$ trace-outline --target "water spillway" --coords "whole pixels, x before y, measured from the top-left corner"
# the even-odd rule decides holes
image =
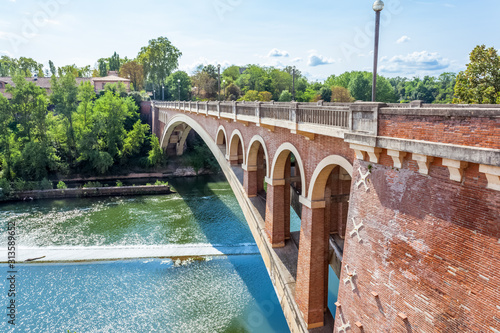
[[[222,178],[202,177],[171,182],[178,193],[170,196],[121,197],[24,202],[13,204],[4,204],[0,208],[1,232],[5,235],[8,221],[15,221],[17,229],[17,282],[19,287],[17,331],[36,332],[74,331],[79,332],[150,332],[289,332],[288,327],[266,270],[239,206],[228,184]],[[0,325],[0,332],[14,332],[4,320]],[[1,276],[7,275],[7,265],[0,264]],[[0,261],[5,261],[6,255],[5,250],[0,255]],[[26,259],[42,258],[26,264]]]

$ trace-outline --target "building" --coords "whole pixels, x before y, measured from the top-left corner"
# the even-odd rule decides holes
[[[89,82],[94,86],[96,94],[102,91],[107,84],[114,84],[120,82],[124,84],[128,92],[130,92],[130,85],[131,81],[128,79],[119,77],[117,71],[110,71],[106,77],[78,78],[76,78],[76,82],[78,86],[83,82],[91,81]],[[48,95],[52,94],[51,93],[51,77],[36,78],[38,77],[30,77],[25,79],[29,82],[33,82],[37,84],[37,86],[41,87],[45,89]],[[0,93],[9,99],[12,97],[11,94],[7,93],[6,90],[8,85],[14,85],[12,77],[0,77]]]

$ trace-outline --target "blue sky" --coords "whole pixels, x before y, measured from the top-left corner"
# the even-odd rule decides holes
[[[148,40],[161,36],[169,38],[183,53],[179,68],[190,72],[199,64],[245,65],[250,63],[278,66],[295,65],[312,80],[323,80],[332,74],[338,74],[352,70],[372,70],[374,16],[371,0],[313,0],[305,1],[287,0],[212,0],[142,1],[120,0],[99,1],[55,0],[0,0],[0,55],[31,57],[47,65],[49,58],[58,66],[70,64],[94,66],[98,58],[111,56],[115,50],[121,56],[135,57],[142,46],[147,45]],[[413,76],[436,75],[446,71],[457,72],[465,68],[470,51],[479,44],[500,48],[500,36],[497,23],[500,4],[498,0],[467,1],[463,0],[386,0],[382,16],[380,47],[380,74],[387,76]]]

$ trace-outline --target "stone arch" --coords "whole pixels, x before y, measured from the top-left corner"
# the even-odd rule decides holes
[[[353,172],[353,167],[349,161],[343,157],[338,155],[330,155],[321,161],[317,166],[313,174],[309,187],[308,199],[311,201],[320,201],[324,200],[324,192],[328,177],[333,169],[337,166],[339,166],[346,170],[352,178]]]
[[[178,114],[172,117],[171,117],[169,121],[165,126],[160,143],[162,148],[165,147],[164,143],[168,140],[169,136],[178,125],[185,123],[201,137],[217,160],[219,164],[224,169],[222,170],[227,171],[225,168],[226,164],[227,164],[221,152],[213,139],[202,126],[193,119],[183,114]]]
[[[269,157],[267,147],[263,138],[259,135],[255,135],[251,140],[250,142],[246,159],[246,165],[247,167],[251,166],[255,166],[257,162],[257,155],[259,147],[258,142],[261,145],[264,151],[264,154],[266,162],[266,177],[269,177],[270,172],[269,161]]]
[[[237,129],[235,129],[232,134],[228,148],[229,148],[228,152],[229,160],[231,164],[240,164],[239,161],[244,167],[246,164],[245,149],[244,145],[243,136],[241,132]],[[241,143],[241,153],[239,150],[239,146]]]
[[[227,134],[225,128],[221,125],[220,125],[217,131],[216,142],[217,145],[223,145],[225,140],[226,146],[228,141],[227,138]]]
[[[302,196],[306,197],[306,181],[304,165],[301,157],[297,149],[292,144],[287,142],[282,144],[277,150],[275,154],[270,172],[270,180],[279,180],[284,178],[285,170],[285,165],[290,151],[295,157],[300,170],[300,174],[302,186]]]

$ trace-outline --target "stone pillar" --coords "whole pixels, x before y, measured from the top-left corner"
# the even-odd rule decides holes
[[[296,286],[296,300],[299,308],[309,329],[324,326],[324,312],[327,306],[325,302],[325,293],[327,293],[327,264],[327,234],[324,222],[325,209],[324,201],[310,203],[302,206],[302,216]]]
[[[266,176],[266,163],[264,157],[264,150],[260,146],[257,156],[257,193],[263,191],[264,189],[264,180]]]
[[[266,202],[266,206],[265,229],[273,248],[284,247],[285,243],[284,199],[285,185],[285,179],[277,180],[268,181]]]
[[[290,193],[291,181],[290,182],[291,174],[291,155],[290,153],[285,164],[285,180],[284,203],[284,221],[285,239],[287,240],[291,238],[290,231],[290,213],[291,197]]]
[[[257,166],[247,166],[246,170],[244,170],[244,188],[246,193],[249,198],[254,197],[256,197],[258,192],[258,171]]]

